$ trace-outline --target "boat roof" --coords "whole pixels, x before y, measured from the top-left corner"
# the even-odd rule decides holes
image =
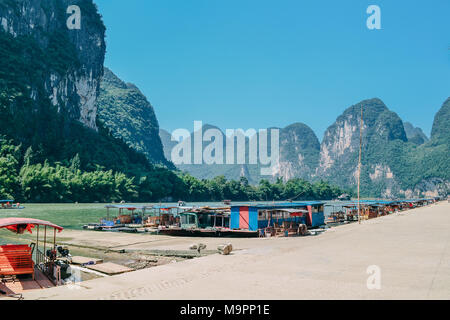
[[[282,210],[277,210],[279,211],[291,213],[308,213],[308,210],[300,209],[280,209]]]
[[[285,208],[289,209],[290,208],[303,207],[307,206],[324,205],[325,203],[326,202],[318,201],[306,201],[302,202],[287,202],[283,203],[261,204],[250,204],[232,205],[231,208],[242,207],[250,207],[260,209],[270,209]]]
[[[213,214],[211,215],[220,214],[229,214],[230,212],[230,207],[215,207],[206,206],[202,207],[196,207],[182,213],[206,214]]]
[[[152,207],[153,206],[137,205],[132,205],[123,204],[119,205],[106,205],[105,208],[109,208],[124,209],[132,210],[143,209],[151,209]]]
[[[364,201],[360,201],[360,205],[362,206],[366,206],[379,207],[393,204],[397,203],[396,201],[390,202],[392,201],[377,201],[368,200]],[[347,202],[342,204],[341,206],[344,207],[353,207],[358,206],[358,202],[357,201],[353,201],[351,202]]]
[[[155,205],[150,207],[150,208],[157,209],[190,209],[195,208],[191,206],[187,206],[169,205]]]
[[[14,200],[0,200],[0,203],[3,203],[14,202]]]
[[[431,201],[435,199],[428,198],[424,198],[422,199],[413,199],[403,200],[403,202],[410,202],[408,203],[414,202],[427,201]]]
[[[391,205],[399,204],[404,203],[414,203],[422,201],[429,201],[433,199],[409,199],[407,200],[360,200],[360,205],[365,206],[370,206],[375,207]],[[336,204],[336,206],[349,207],[354,207],[358,205],[358,201],[349,201],[351,202],[347,202]],[[329,204],[329,206],[334,206],[333,204]]]
[[[19,218],[15,217],[13,218],[1,218],[0,221],[0,229],[3,228],[14,227],[20,225],[31,225],[35,226],[38,225],[49,226],[58,230],[59,232],[63,230],[63,228],[57,225],[47,221],[29,218]]]
[[[230,215],[230,212],[222,211],[187,211],[179,213],[180,217],[182,215],[203,215],[220,216],[226,216]]]

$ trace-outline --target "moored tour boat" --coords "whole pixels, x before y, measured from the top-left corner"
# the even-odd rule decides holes
[[[36,219],[12,217],[14,218],[0,218],[0,229],[6,229],[17,234],[22,234],[26,232],[32,233],[36,230],[36,241],[28,245],[6,244],[0,246],[0,296],[18,297],[25,290],[30,290],[63,285],[65,279],[70,276],[70,265],[58,259],[57,255],[63,253],[68,255],[68,249],[60,250],[61,247],[56,245],[56,233],[61,232],[63,228],[50,222]],[[53,238],[53,245],[49,246],[47,243],[47,229],[53,229],[53,233],[49,236]],[[44,237],[40,239],[39,236],[43,234]]]
[[[24,209],[25,207],[20,205],[20,203],[14,203],[14,200],[0,200],[0,209]]]

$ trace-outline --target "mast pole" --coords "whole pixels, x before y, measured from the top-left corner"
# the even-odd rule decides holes
[[[46,247],[47,235],[46,231],[47,227],[45,224],[44,229],[44,256],[46,256]]]
[[[361,105],[361,110],[360,129],[360,141],[359,152],[358,171],[358,184],[357,188],[358,198],[358,221],[360,225],[361,223],[361,215],[360,196],[360,180],[361,170],[362,150],[362,140],[363,120],[363,105]]]
[[[39,223],[37,226],[37,231],[36,246],[36,263],[40,263],[39,258],[39,253],[38,255],[39,251]]]

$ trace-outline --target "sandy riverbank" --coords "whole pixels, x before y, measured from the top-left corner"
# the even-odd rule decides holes
[[[297,238],[249,239],[230,239],[236,251],[231,256],[223,256],[216,254],[169,264],[112,277],[87,281],[78,286],[64,287],[28,292],[24,295],[26,299],[429,299],[450,299],[450,203],[442,203],[364,222],[362,225],[352,224],[331,229],[320,236]],[[64,242],[88,247],[93,246],[112,249],[159,250],[186,250],[191,243],[202,241],[212,250],[225,241],[222,239],[207,239],[179,238],[134,234],[117,234],[82,231],[68,231],[61,235]],[[371,290],[367,288],[367,268],[372,265],[378,265],[381,271],[381,290]]]

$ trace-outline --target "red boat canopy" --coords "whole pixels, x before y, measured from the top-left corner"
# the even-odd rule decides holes
[[[49,226],[58,230],[58,232],[62,232],[63,228],[54,224],[50,222],[36,219],[26,218],[2,218],[0,221],[0,229],[5,228],[11,231],[16,233],[21,234],[25,231],[32,233],[32,229],[37,225]]]

